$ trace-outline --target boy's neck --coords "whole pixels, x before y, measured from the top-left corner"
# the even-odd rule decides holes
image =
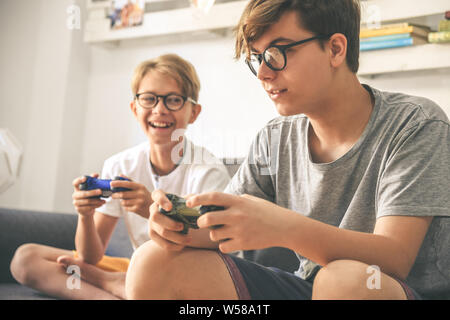
[[[178,165],[173,161],[172,156],[172,151],[174,147],[179,143],[177,141],[176,143],[160,145],[158,144],[151,144],[150,151],[150,162],[152,166],[154,173],[159,176],[163,176],[168,174],[172,172]],[[180,158],[183,154],[183,148],[180,148],[179,154]]]
[[[322,163],[335,161],[346,153],[359,139],[369,121],[372,111],[374,102],[371,95],[360,83],[354,73],[341,75],[341,81],[335,81],[334,87],[330,88],[328,97],[321,107],[316,109],[318,112],[307,115],[311,124],[308,134],[309,146],[310,151],[313,161]]]

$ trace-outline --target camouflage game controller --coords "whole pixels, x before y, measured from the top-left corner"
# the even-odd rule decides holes
[[[164,210],[160,205],[159,211],[163,214],[169,217],[178,222],[182,222],[184,226],[183,230],[179,233],[187,234],[189,228],[198,229],[197,220],[200,216],[206,213],[211,211],[215,211],[224,210],[225,208],[220,206],[210,205],[191,208],[186,207],[186,200],[183,198],[173,194],[166,194],[166,197],[171,201],[172,205],[172,210],[168,211]]]

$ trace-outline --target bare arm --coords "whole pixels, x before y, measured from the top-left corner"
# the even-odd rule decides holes
[[[79,190],[79,184],[85,181],[85,177],[80,177],[73,180],[74,191],[72,196],[73,200],[73,204],[79,215],[75,239],[75,245],[80,258],[91,264],[96,264],[103,256],[110,238],[115,227],[118,219],[114,217],[110,217],[94,210],[105,203],[101,198],[92,198],[99,195],[102,191],[98,190],[83,191]],[[99,176],[94,173],[93,177]]]
[[[94,216],[85,216],[79,215],[75,241],[76,248],[79,255],[84,261],[91,264],[95,264],[103,257],[110,239],[119,218],[112,217],[99,212],[95,212]]]
[[[365,233],[338,228],[304,216],[288,209],[283,208],[265,200],[248,195],[236,196],[218,193],[209,193],[191,197],[187,202],[188,206],[194,206],[204,204],[213,204],[225,206],[227,210],[208,213],[199,218],[198,225],[202,228],[206,228],[223,223],[224,227],[210,231],[210,236],[213,241],[222,241],[219,246],[221,252],[230,252],[238,250],[251,250],[277,246],[289,248],[307,258],[321,265],[325,265],[334,260],[343,259],[357,260],[372,265],[377,265],[385,273],[404,279],[408,274],[413,264],[432,219],[432,217],[390,216],[378,218],[373,233]]]
[[[360,261],[370,265],[377,265],[385,273],[402,279],[406,278],[415,260],[421,245],[433,217],[387,216],[378,219],[373,234],[342,229],[332,226],[298,215],[300,219],[295,224],[298,228],[296,233],[291,230],[292,237],[289,237],[288,245],[295,251],[321,265],[325,265],[334,260],[343,259],[348,259]]]

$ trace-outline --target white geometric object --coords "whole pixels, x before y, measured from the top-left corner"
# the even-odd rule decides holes
[[[23,150],[21,145],[8,129],[0,128],[0,194],[10,187],[15,181],[19,174],[20,170],[20,166],[22,158]]]

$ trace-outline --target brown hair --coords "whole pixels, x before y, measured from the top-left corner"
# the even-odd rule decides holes
[[[250,52],[250,43],[258,39],[272,24],[276,23],[285,12],[289,11],[293,11],[297,12],[299,19],[299,26],[304,28],[318,35],[331,35],[335,33],[342,33],[347,39],[347,48],[346,61],[349,68],[353,73],[357,73],[359,66],[359,52],[360,12],[359,0],[250,0],[245,9],[236,28],[236,34],[235,57],[237,60],[244,52],[248,56]],[[323,49],[323,39],[320,43]]]
[[[198,98],[200,89],[200,82],[195,69],[191,63],[174,54],[165,54],[153,59],[144,61],[137,66],[134,72],[131,84],[131,88],[134,95],[138,93],[140,83],[149,70],[154,70],[170,76],[177,82],[182,92],[182,94],[198,102]]]

